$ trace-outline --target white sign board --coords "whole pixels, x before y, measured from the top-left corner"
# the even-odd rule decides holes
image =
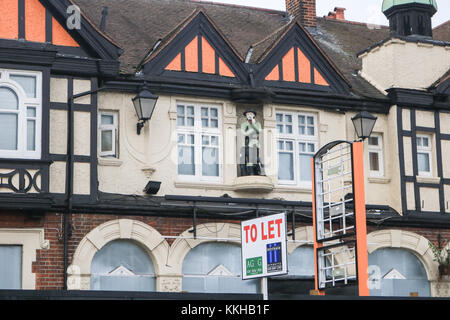
[[[287,274],[287,249],[286,226],[286,213],[278,214],[241,222],[242,258],[242,277],[244,280],[277,275]]]

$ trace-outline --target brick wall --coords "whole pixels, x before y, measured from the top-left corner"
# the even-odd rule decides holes
[[[36,288],[42,290],[61,290],[63,287],[63,273],[64,251],[62,235],[62,215],[55,213],[49,213],[40,218],[30,218],[29,214],[17,212],[0,212],[0,228],[44,228],[45,232],[45,239],[50,241],[50,250],[38,250],[36,253],[36,260],[33,264],[32,270],[36,275]],[[81,240],[92,230],[103,223],[109,221],[123,218],[137,220],[145,223],[153,227],[161,234],[165,236],[178,236],[187,229],[192,228],[192,219],[188,218],[176,218],[154,217],[80,214],[73,214],[68,218],[72,225],[72,234],[69,240],[68,248],[69,258],[68,264],[70,265],[76,249]],[[383,229],[398,229],[416,233],[436,243],[438,240],[438,234],[441,234],[442,240],[446,242],[450,240],[450,229],[408,228],[397,228],[385,226],[376,227],[368,225],[368,233]],[[219,220],[207,219],[197,219],[198,224],[210,222],[219,222]],[[296,223],[296,228],[303,226],[310,226],[313,224],[303,223]],[[220,220],[220,222],[240,223],[239,221],[225,220]],[[169,244],[173,243],[174,239],[168,239]],[[290,231],[291,226],[289,222],[288,227],[288,231]]]
[[[50,250],[37,250],[36,255],[36,260],[32,266],[32,272],[36,274],[36,289],[41,290],[63,290],[63,284],[64,256],[63,235],[61,231],[63,228],[63,215],[55,213],[49,213],[41,218],[30,219],[28,214],[17,212],[0,212],[0,228],[43,228],[45,231],[45,239],[50,241]],[[68,265],[72,263],[72,258],[81,240],[92,230],[98,226],[108,221],[125,218],[140,221],[145,223],[156,229],[159,233],[165,236],[178,236],[189,228],[192,228],[192,219],[188,218],[143,217],[139,216],[102,215],[82,214],[73,214],[69,216],[69,220],[72,226],[72,234],[68,243]],[[218,220],[206,219],[197,219],[198,224],[213,222]],[[227,220],[222,222],[239,223],[239,221],[233,221]],[[172,244],[175,239],[167,239],[168,243]]]
[[[306,27],[317,27],[316,4],[316,0],[286,0],[286,10],[289,14],[295,18],[299,19],[301,24]]]

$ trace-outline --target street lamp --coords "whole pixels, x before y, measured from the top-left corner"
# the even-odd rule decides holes
[[[362,141],[363,141],[370,136],[374,127],[377,117],[373,116],[373,115],[366,111],[362,111],[352,118],[352,121],[356,131],[358,138]]]
[[[146,121],[150,119],[153,113],[158,97],[150,92],[148,88],[145,85],[138,94],[137,96],[132,99],[137,116],[140,122],[137,123],[137,133],[139,136],[141,131]]]

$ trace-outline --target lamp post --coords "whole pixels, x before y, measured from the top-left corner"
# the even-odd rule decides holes
[[[132,99],[136,113],[139,120],[137,124],[137,134],[140,135],[142,129],[146,121],[150,119],[153,113],[158,97],[150,92],[150,91],[145,84],[144,86],[135,98]]]
[[[362,111],[352,118],[352,121],[356,132],[358,137],[362,141],[363,141],[367,138],[369,138],[371,134],[375,124],[377,117],[373,116],[373,115],[366,111]]]

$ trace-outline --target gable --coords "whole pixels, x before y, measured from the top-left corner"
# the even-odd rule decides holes
[[[265,86],[285,88],[332,92],[345,94],[348,93],[350,86],[346,80],[313,40],[301,26],[294,22],[284,33],[277,37],[273,41],[272,45],[267,48],[262,56],[255,63],[257,69],[255,78],[257,83]]]
[[[123,52],[120,46],[88,20],[85,15],[71,0],[0,0],[0,40],[2,44],[1,48],[6,50],[20,46],[25,50],[29,48],[47,48],[64,55],[62,67],[67,66],[67,61],[71,59],[74,61],[82,57],[102,59],[100,68],[107,73],[115,73],[118,66],[118,58]],[[81,64],[87,65],[90,61],[85,61]],[[76,69],[77,65],[71,64]]]
[[[282,58],[281,60],[264,79],[267,81],[278,81],[295,82],[312,84],[322,86],[329,86],[329,84],[322,75],[298,46],[293,46]]]
[[[50,43],[58,46],[79,47],[77,42],[43,5],[39,0],[2,0],[2,5],[0,17],[0,38],[9,39],[22,39],[33,42]]]
[[[152,53],[148,59],[144,62],[144,70],[146,75],[153,75],[200,80],[224,82],[240,82],[246,78],[246,72],[241,59],[236,52],[218,30],[209,18],[200,10],[195,12],[189,19],[172,31],[171,36],[164,40],[159,49]]]
[[[202,73],[235,78],[236,76],[204,36],[195,36],[191,42],[178,53],[176,57],[166,66],[164,70],[170,71]]]

